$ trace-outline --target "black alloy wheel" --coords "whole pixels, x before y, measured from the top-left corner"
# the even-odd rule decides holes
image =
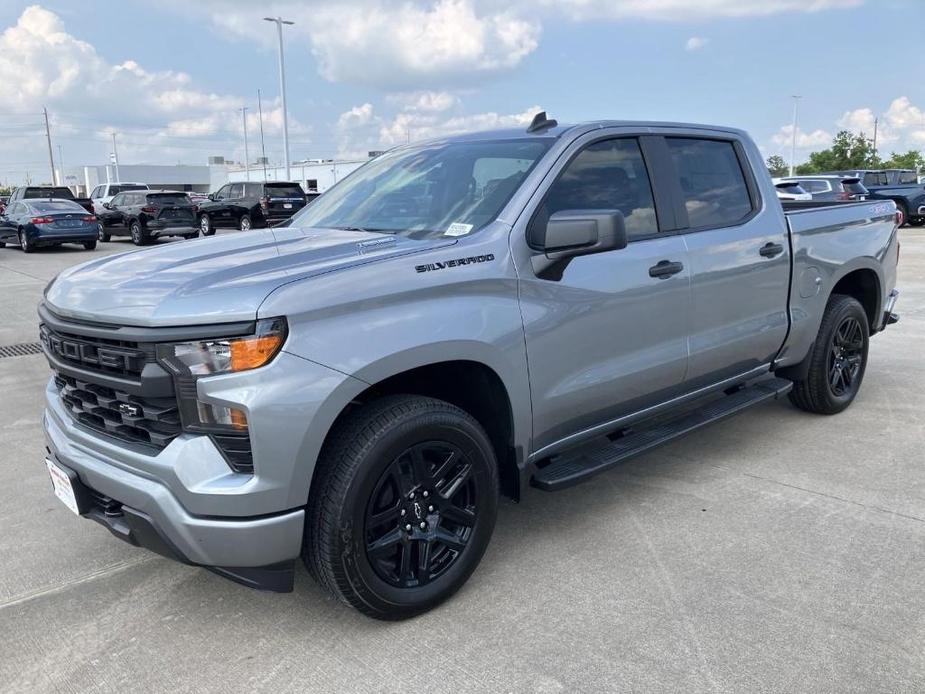
[[[398,588],[422,587],[448,571],[469,542],[478,512],[478,490],[472,473],[473,467],[457,446],[445,441],[432,441],[417,444],[407,449],[390,464],[377,483],[366,509],[365,536],[367,558],[376,574],[387,583]]]
[[[834,396],[842,397],[854,390],[858,384],[858,378],[864,359],[864,329],[857,318],[853,316],[845,317],[833,333],[828,361],[829,385]]]

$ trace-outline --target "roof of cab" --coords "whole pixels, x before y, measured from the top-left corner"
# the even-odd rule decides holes
[[[589,132],[595,129],[612,128],[632,128],[640,131],[662,129],[699,130],[723,132],[742,137],[747,136],[743,130],[726,126],[720,126],[674,122],[623,120],[601,120],[570,124],[559,124],[529,133],[527,126],[470,132],[433,138],[425,141],[430,143],[445,142],[465,142],[520,139],[556,139],[571,131]],[[418,142],[411,145],[422,144]]]

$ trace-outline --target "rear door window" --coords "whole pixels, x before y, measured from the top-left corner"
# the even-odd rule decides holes
[[[915,184],[919,181],[916,173],[911,171],[904,171],[899,173],[899,184]]]
[[[623,213],[628,239],[650,236],[659,232],[651,185],[648,173],[637,139],[633,138],[620,138],[597,142],[587,146],[568,164],[548,191],[539,212],[545,220],[557,212],[568,210],[618,210]],[[480,183],[488,189],[496,179],[505,180],[513,174],[519,174],[519,179],[528,168],[515,159],[504,159],[503,163],[490,159],[473,169],[476,186]]]
[[[745,177],[733,144],[729,141],[686,138],[665,138],[678,176],[690,229],[731,226],[744,220],[753,210],[753,205]]]

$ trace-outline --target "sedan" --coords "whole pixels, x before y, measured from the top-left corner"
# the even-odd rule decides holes
[[[96,217],[75,202],[63,199],[27,199],[13,202],[0,217],[0,247],[4,247],[7,243],[18,245],[26,254],[41,246],[55,246],[65,243],[78,243],[88,250],[96,248],[98,226]]]

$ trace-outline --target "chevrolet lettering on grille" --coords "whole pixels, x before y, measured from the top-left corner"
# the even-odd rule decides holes
[[[130,370],[136,360],[144,357],[139,352],[114,348],[103,347],[61,337],[42,329],[40,336],[42,342],[48,352],[54,356],[73,362],[78,362],[86,365],[121,370]]]

